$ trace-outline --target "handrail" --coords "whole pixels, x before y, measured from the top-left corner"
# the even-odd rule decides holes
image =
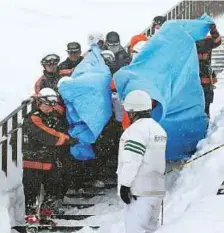
[[[6,117],[1,121],[0,122],[0,126],[1,126],[14,116],[14,115],[20,111],[25,107],[31,103],[31,100],[30,102],[23,104],[18,107]]]

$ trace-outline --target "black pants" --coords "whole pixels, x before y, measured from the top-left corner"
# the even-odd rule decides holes
[[[213,101],[214,97],[214,93],[213,86],[210,84],[205,84],[207,85],[202,85],[204,93],[205,101],[205,112],[208,116],[209,118],[210,116],[210,105]]]
[[[39,196],[40,192],[41,184],[43,184],[46,195],[45,197],[45,201],[49,199],[49,198],[54,199],[58,199],[63,197],[63,188],[62,172],[60,169],[56,168],[54,169],[49,171],[26,169],[23,170],[23,182],[25,198],[26,212],[29,213],[30,208],[35,205],[36,201],[36,198]]]
[[[95,145],[96,161],[96,167],[98,178],[99,180],[103,180],[112,179],[116,178],[117,160],[118,156],[119,140],[122,133],[122,128],[120,124],[115,121],[115,120],[111,119],[98,139]]]

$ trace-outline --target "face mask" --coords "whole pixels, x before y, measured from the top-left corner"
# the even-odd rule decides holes
[[[110,46],[112,45],[107,45],[108,49],[109,50],[113,52],[115,55],[118,51],[119,53],[120,47],[120,45],[114,45]]]

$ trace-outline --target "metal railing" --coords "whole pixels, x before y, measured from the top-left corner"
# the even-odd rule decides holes
[[[2,170],[7,174],[8,170],[7,168],[10,161],[13,161],[16,165],[20,167],[22,162],[22,130],[21,128],[22,120],[27,113],[33,108],[30,102],[20,106],[0,122],[0,165]],[[224,13],[224,1],[181,1],[163,15],[169,20],[172,19],[193,19],[198,17],[204,13],[211,14],[214,18]],[[150,25],[143,31],[147,36],[152,25]],[[13,143],[10,143],[10,138],[13,132],[15,140],[13,140]]]

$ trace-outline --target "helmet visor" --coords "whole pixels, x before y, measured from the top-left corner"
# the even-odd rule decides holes
[[[46,96],[38,97],[38,100],[42,103],[49,106],[56,106],[57,104],[57,97],[52,95],[53,96],[48,95],[50,96]]]
[[[50,54],[52,55],[48,55],[42,59],[41,64],[43,65],[47,65],[54,64],[54,65],[58,64],[60,60],[59,56],[58,56],[55,54]]]

